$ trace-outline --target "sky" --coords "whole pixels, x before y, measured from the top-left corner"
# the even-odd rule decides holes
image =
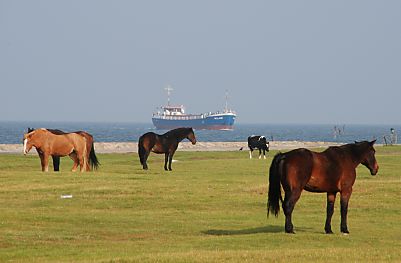
[[[401,124],[401,1],[374,1],[364,0],[342,1],[241,1],[227,0],[111,1],[89,0],[58,1],[0,0],[0,121],[71,121],[94,122],[151,122],[152,112],[167,102],[166,86],[172,86],[171,103],[184,104],[188,113],[198,113],[221,110],[225,104],[225,94],[227,89],[229,107],[237,111],[237,123],[308,124]]]

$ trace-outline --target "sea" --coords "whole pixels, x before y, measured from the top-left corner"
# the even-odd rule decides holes
[[[354,125],[350,124],[346,125],[314,124],[236,124],[233,130],[225,130],[221,131],[209,130],[194,130],[198,141],[209,142],[241,142],[246,141],[248,136],[253,135],[263,135],[270,141],[309,141],[314,142],[318,141],[346,143],[357,141],[377,139],[377,143],[385,143],[383,137],[390,138],[391,131],[392,127],[397,134],[401,133],[401,125]],[[15,144],[22,143],[23,134],[26,132],[28,127],[37,128],[47,128],[58,129],[68,132],[80,130],[86,131],[93,135],[96,142],[137,142],[139,137],[146,132],[153,132],[161,134],[167,131],[163,130],[156,130],[151,123],[143,123],[83,122],[36,122],[28,121],[22,122],[4,121],[0,121],[0,144]]]

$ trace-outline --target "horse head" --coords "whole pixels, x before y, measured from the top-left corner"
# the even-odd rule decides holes
[[[39,146],[40,142],[38,139],[39,136],[40,138],[40,134],[43,133],[44,129],[40,129],[36,130],[28,128],[28,132],[24,134],[23,139],[23,152],[25,156],[34,146],[37,147]]]
[[[34,135],[34,131],[30,131],[32,130],[28,128],[28,133],[25,133],[23,137],[23,152],[25,156],[29,151],[30,151],[33,146],[32,137]]]
[[[362,143],[366,145],[364,148],[364,155],[363,153],[361,164],[368,168],[371,174],[372,175],[376,175],[378,171],[379,167],[377,161],[375,157],[375,152],[376,152],[373,146],[375,144],[376,140],[374,140],[370,142],[364,142]]]
[[[189,132],[186,138],[191,141],[191,142],[193,145],[196,144],[196,138],[194,132],[192,128],[189,128]]]

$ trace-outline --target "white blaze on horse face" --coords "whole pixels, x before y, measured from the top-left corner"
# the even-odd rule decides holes
[[[24,154],[27,154],[27,145],[28,139],[26,139],[28,138],[24,139],[24,149],[23,150]]]

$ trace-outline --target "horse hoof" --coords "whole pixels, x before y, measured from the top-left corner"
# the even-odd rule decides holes
[[[330,231],[326,231],[326,234],[334,234],[331,230]]]

